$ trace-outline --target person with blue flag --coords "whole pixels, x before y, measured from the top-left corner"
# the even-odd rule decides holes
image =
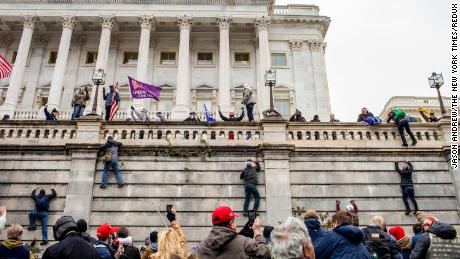
[[[206,118],[207,122],[213,122],[217,121],[212,117],[212,115],[207,109],[206,105],[204,105],[205,113]]]

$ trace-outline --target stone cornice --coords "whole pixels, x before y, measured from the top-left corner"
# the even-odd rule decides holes
[[[321,16],[309,16],[287,17],[278,17],[274,16],[271,26],[275,27],[302,28],[314,29],[318,30],[321,34],[323,38],[324,38],[328,30],[331,21],[329,17]]]

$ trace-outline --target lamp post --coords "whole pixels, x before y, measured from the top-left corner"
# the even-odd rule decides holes
[[[100,69],[95,69],[93,75],[92,80],[95,85],[96,85],[96,89],[93,102],[92,111],[89,115],[96,115],[97,117],[98,95],[99,87],[100,85],[104,85],[105,81],[105,73],[103,69],[99,68]]]
[[[442,117],[445,117],[447,114],[445,109],[440,91],[440,87],[444,84],[442,73],[438,74],[435,73],[437,72],[433,72],[431,76],[428,78],[429,82],[430,88],[436,88],[440,105],[441,113],[442,113]]]
[[[271,87],[270,88],[270,106],[269,110],[264,112],[264,116],[267,117],[281,117],[281,115],[274,109],[273,92],[273,88],[276,84],[276,71],[274,70],[267,70],[265,74],[265,86]]]

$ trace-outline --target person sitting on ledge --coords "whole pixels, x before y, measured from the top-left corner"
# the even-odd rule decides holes
[[[295,112],[290,118],[289,121],[292,122],[306,122],[306,120],[302,115],[301,110],[300,112],[297,108]]]
[[[441,119],[439,119],[435,116],[434,112],[430,112],[430,115],[429,116],[425,116],[427,115],[422,111],[420,111],[421,116],[423,117],[426,122],[429,122],[434,123],[439,121]]]
[[[336,119],[334,114],[332,112],[330,115],[330,122],[341,122],[337,119]]]
[[[242,111],[240,116],[239,117],[235,117],[235,113],[233,112],[229,112],[229,117],[224,116],[221,112],[220,107],[219,105],[218,110],[219,114],[222,120],[225,121],[242,121],[242,118],[243,120],[245,114],[244,113],[244,108],[242,107],[241,109]]]
[[[47,106],[45,106],[44,111],[46,118],[47,121],[53,121],[57,120],[57,115],[58,117],[59,113],[56,108],[53,108],[52,112],[50,113],[47,108],[49,107]]]
[[[189,115],[190,116],[183,121],[194,122],[199,122],[201,121],[198,116],[197,116],[195,112],[190,112]]]
[[[314,115],[313,119],[309,122],[321,122],[319,118],[319,115]]]
[[[360,113],[357,120],[357,122],[363,122],[366,118],[370,117],[374,117],[373,113],[369,112],[367,108],[365,107],[363,107],[361,111],[361,115]]]
[[[148,116],[148,113],[146,108],[142,108],[141,111],[137,111],[132,105],[131,108],[131,118],[135,121],[139,121],[143,122],[148,121],[150,120]]]

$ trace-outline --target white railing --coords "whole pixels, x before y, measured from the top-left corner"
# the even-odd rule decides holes
[[[60,140],[64,140],[75,139],[77,135],[77,129],[76,124],[70,122],[64,122],[52,121],[48,122],[34,121],[7,121],[9,122],[0,123],[0,140],[16,140],[25,139],[34,140],[41,139]]]
[[[270,0],[0,0],[0,3],[43,3],[56,4],[79,3],[88,3],[105,4],[109,3],[116,4],[146,4],[169,5],[257,5],[267,5]]]
[[[42,108],[38,110],[34,109],[28,109],[16,110],[14,114],[13,119],[17,119],[22,120],[26,119],[35,120],[45,120],[46,118],[43,108]],[[70,120],[73,112],[73,110],[59,110],[58,120]]]
[[[313,5],[276,5],[273,10],[273,14],[276,15],[318,15],[319,13],[318,7]]]

